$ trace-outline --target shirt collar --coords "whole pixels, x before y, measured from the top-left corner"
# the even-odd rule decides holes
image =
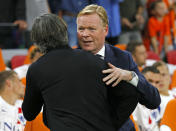
[[[103,45],[103,46],[98,53],[95,54],[98,55],[96,54],[101,55],[103,58],[104,60],[105,54],[105,45]]]

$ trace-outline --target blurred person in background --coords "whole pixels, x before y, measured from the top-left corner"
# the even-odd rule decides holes
[[[161,75],[161,81],[158,87],[157,87],[159,91],[161,98],[161,103],[159,107],[160,111],[159,110],[160,118],[161,120],[165,111],[166,106],[169,101],[175,98],[176,98],[176,92],[172,91],[174,90],[169,90],[169,88],[171,81],[171,77],[169,73],[168,67],[165,62],[161,61],[159,61],[155,63],[154,62],[153,66],[156,67],[159,71]]]
[[[24,119],[21,107],[22,104],[22,100],[19,100],[24,97],[24,86],[21,82],[17,75],[14,71],[3,71],[1,72],[0,73],[0,124],[0,129],[1,131],[5,131],[16,130],[23,131],[25,124],[26,120]]]
[[[76,29],[77,29],[76,22],[76,17],[80,10],[84,8],[87,4],[88,5],[92,3],[92,0],[51,0],[50,3],[50,4],[54,6],[55,13],[59,15],[66,23],[68,28],[68,32],[69,46],[72,47],[78,46],[77,34]],[[54,5],[55,3],[57,5]],[[53,2],[54,4],[52,4]]]
[[[42,16],[40,15],[46,14],[50,12],[50,8],[48,4],[48,0],[26,0],[26,20],[28,25],[26,35],[26,48],[28,48],[33,44],[30,39],[30,32],[32,28],[32,26],[34,19],[38,16]]]
[[[141,31],[142,28],[144,24],[144,16],[143,18],[144,8],[141,0],[122,0],[124,1],[120,3],[120,9],[121,21],[121,25],[122,31],[119,37],[118,43],[124,44],[128,44],[131,41],[137,41],[142,42]]]
[[[107,37],[106,35],[106,40],[109,44],[114,45],[118,43],[118,36],[120,35],[121,31],[121,25],[120,10],[120,3],[124,1],[125,0],[90,0],[94,2],[93,3],[104,7],[107,13],[109,21],[109,29]]]
[[[139,70],[140,70],[144,67],[146,63],[147,55],[146,49],[142,42],[132,41],[128,43],[126,50],[129,51],[132,55],[133,59],[136,63],[138,66]]]
[[[25,82],[26,84],[26,77],[27,71],[30,65],[36,61],[43,55],[40,50],[37,46],[34,46],[29,55],[30,61],[30,63],[26,64],[25,64],[14,69],[13,70],[17,73],[18,77],[22,80],[23,84],[26,85]]]
[[[159,58],[164,58],[165,54],[170,50],[172,49],[172,43],[170,37],[171,36],[170,29],[169,21],[167,15],[166,17],[167,11],[167,9],[165,3],[162,1],[164,0],[157,0],[153,2],[149,5],[150,9],[151,16],[150,16],[146,26],[145,32],[143,38],[144,36],[144,44],[147,50],[148,51],[152,50],[157,54],[161,57]]]
[[[0,38],[0,48],[16,48],[20,46],[21,45],[17,45],[19,44],[23,44],[19,42],[19,43],[17,42],[16,38],[18,34],[19,33],[22,38],[22,32],[27,29],[26,16],[26,9],[25,0],[4,0],[6,1],[1,0],[0,3]],[[17,31],[14,29],[16,24],[17,28],[18,27]],[[22,39],[21,37],[20,39]]]
[[[144,106],[140,104],[138,104],[134,112],[133,113],[133,117],[137,124],[139,128],[139,131],[151,131],[156,130],[154,131],[159,131],[159,123],[158,123],[161,118],[160,115],[160,108],[152,110],[148,109]],[[152,84],[154,87],[159,88],[159,85],[161,81],[161,76],[159,70],[157,69],[153,66],[149,66],[145,67],[142,71],[142,73],[148,82]]]
[[[154,64],[154,65],[150,67],[147,67],[142,70],[142,72],[147,80],[154,86],[158,89],[161,97],[161,103],[158,108],[154,110],[150,110],[141,105],[138,105],[133,114],[134,119],[136,120],[141,131],[145,130],[147,131],[154,130],[159,131],[160,123],[161,120],[165,111],[166,106],[169,101],[175,98],[175,94],[173,91],[169,90],[170,81],[171,81],[167,66],[163,61],[159,61],[155,63]]]
[[[166,63],[162,61],[158,61],[152,65],[154,66],[159,70],[162,77],[161,76],[162,80],[161,83],[158,89],[160,93],[162,99],[162,96],[164,100],[165,97],[169,99],[171,97],[172,99],[173,95],[172,91],[169,90],[169,88],[171,81],[171,77],[169,73],[168,67]]]

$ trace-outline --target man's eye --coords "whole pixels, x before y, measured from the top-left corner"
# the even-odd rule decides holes
[[[91,30],[95,30],[95,28],[88,28]]]
[[[84,28],[79,28],[79,30],[84,30]]]
[[[157,81],[155,83],[157,84],[161,82]]]

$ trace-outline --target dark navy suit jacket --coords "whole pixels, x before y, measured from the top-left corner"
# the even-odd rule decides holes
[[[127,108],[128,106],[130,111],[134,110],[138,102],[143,105],[150,109],[154,109],[158,107],[161,101],[159,93],[157,89],[147,82],[143,75],[140,73],[137,66],[133,60],[131,55],[129,52],[125,51],[123,51],[115,47],[108,44],[105,44],[105,61],[110,63],[119,68],[127,70],[134,71],[138,76],[139,80],[137,86],[138,87],[135,87],[132,85],[124,81],[120,82],[116,88],[121,88],[121,91],[122,97],[129,97],[130,100],[131,98],[131,102],[126,104],[130,105],[129,106],[125,105]],[[130,129],[134,128],[134,126],[131,120],[129,119],[128,119],[119,130],[122,131],[130,131]],[[122,112],[124,110],[118,109],[118,105],[114,105],[119,115],[119,118],[123,118],[124,117],[123,114],[126,114]],[[136,93],[135,93],[132,95],[131,93],[133,92],[132,88],[136,88]],[[117,90],[114,88],[112,88],[112,92],[114,92]],[[114,102],[115,103],[116,103],[115,99]]]

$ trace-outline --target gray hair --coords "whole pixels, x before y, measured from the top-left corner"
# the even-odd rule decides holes
[[[54,49],[60,48],[66,46],[68,46],[68,42],[67,27],[64,21],[56,15],[52,14],[45,14],[36,18],[32,27],[31,36],[32,41],[36,43],[36,44],[40,49],[42,53],[46,53]]]

